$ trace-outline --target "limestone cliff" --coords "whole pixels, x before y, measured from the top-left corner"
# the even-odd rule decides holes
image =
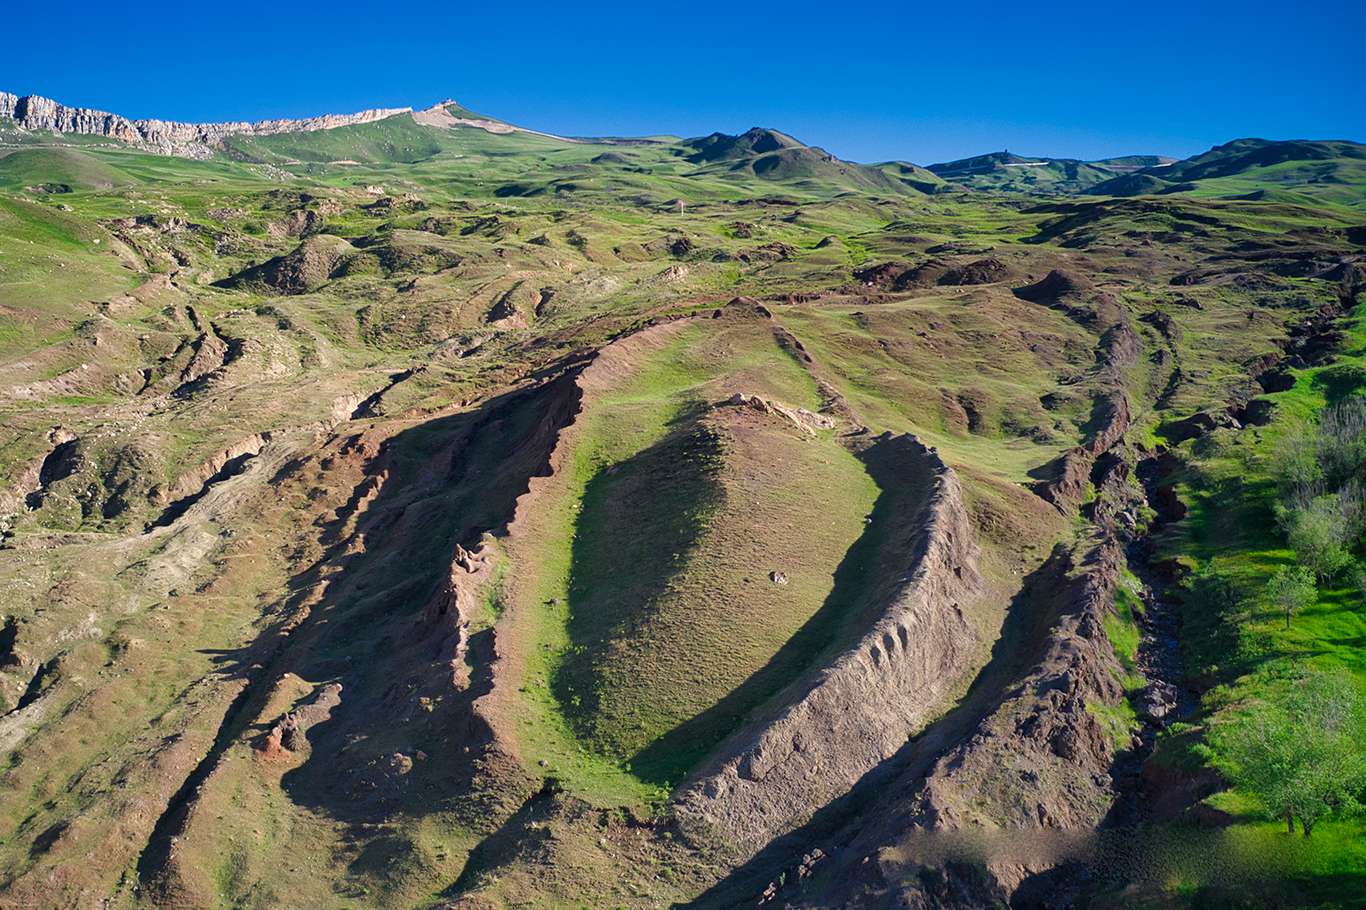
[[[67,106],[48,98],[34,95],[21,96],[0,91],[0,118],[12,119],[23,130],[101,136],[125,142],[154,152],[206,159],[225,138],[235,135],[257,136],[291,132],[308,132],[377,121],[410,112],[411,108],[374,109],[351,114],[329,114],[300,120],[278,119],[259,121],[198,124],[152,119],[131,120],[116,114],[85,108]]]

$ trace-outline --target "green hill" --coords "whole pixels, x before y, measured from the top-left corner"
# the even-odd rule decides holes
[[[1062,194],[1082,192],[1117,175],[1118,170],[1098,162],[1086,162],[1074,159],[1028,158],[1003,151],[928,166],[928,170],[944,180],[976,189],[1051,194]]]
[[[1131,175],[1135,180],[1118,178],[1090,188],[1095,194],[1132,195],[1166,192],[1186,192],[1199,196],[1287,201],[1309,199],[1350,206],[1366,204],[1366,145],[1348,141],[1330,141],[1239,139],[1185,160],[1147,168]]]
[[[0,156],[0,186],[11,188],[34,187],[50,192],[67,192],[75,190],[109,189],[134,183],[134,177],[95,154],[73,148],[22,148]]]
[[[356,161],[363,163],[415,163],[438,155],[446,147],[441,132],[416,123],[411,115],[405,114],[370,123],[344,126],[335,129],[264,136],[233,136],[226,139],[225,150],[230,157],[267,163]]]
[[[774,130],[755,127],[739,135],[715,133],[681,143],[688,161],[700,165],[702,173],[755,177],[766,181],[790,183],[809,188],[826,188],[838,191],[869,191],[900,194],[917,191],[914,182],[888,172],[883,166],[867,166],[841,160],[822,149],[805,145],[792,137]]]

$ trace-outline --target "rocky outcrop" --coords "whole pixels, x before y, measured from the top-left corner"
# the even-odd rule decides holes
[[[1113,761],[1128,736],[1105,713],[1124,698],[1118,662],[1103,627],[1123,565],[1122,549],[1114,538],[1104,534],[1076,559],[1065,553],[1053,558],[1063,583],[1045,595],[1052,619],[1038,660],[962,738],[924,770],[917,766],[879,789],[877,811],[832,839],[826,851],[839,850],[822,882],[801,895],[783,893],[787,906],[813,907],[852,906],[972,908],[991,906],[1072,906],[1023,901],[1022,883],[1059,866],[1094,842],[1116,795]]]
[[[1006,263],[996,257],[988,257],[951,268],[938,279],[938,284],[946,286],[971,286],[1005,281],[1014,275],[1014,270]]]
[[[1132,417],[1127,397],[1122,391],[1115,391],[1099,399],[1096,404],[1093,417],[1096,428],[1091,438],[1086,444],[1069,449],[1043,469],[1046,476],[1032,487],[1035,493],[1065,512],[1073,510],[1085,499],[1093,468],[1098,457],[1120,443],[1131,424]]]
[[[742,392],[737,392],[717,406],[742,407],[781,417],[809,436],[814,436],[818,430],[832,429],[835,424],[833,419],[825,415],[816,413],[804,408],[792,408],[755,395],[748,395]]]
[[[167,488],[156,486],[148,492],[153,502],[164,504],[195,494],[233,463],[259,454],[270,437],[270,433],[250,435],[237,441],[205,461],[195,469],[181,476]]]
[[[21,128],[26,130],[101,136],[132,144],[156,152],[195,158],[208,158],[225,138],[238,135],[257,136],[282,133],[315,131],[375,121],[410,112],[412,108],[376,109],[350,114],[330,114],[298,120],[284,119],[198,124],[152,119],[129,119],[116,114],[85,108],[69,107],[51,99],[34,95],[22,96],[0,91],[0,118],[12,119]]]
[[[466,660],[469,644],[470,620],[492,574],[493,562],[488,551],[482,545],[472,550],[456,543],[448,576],[425,607],[419,628],[421,636],[435,640],[438,655],[447,661],[452,687],[458,690],[466,689],[470,681],[470,669]]]
[[[993,714],[985,719],[974,734],[938,760],[911,800],[915,826],[935,829],[998,825],[1026,829],[1094,827],[1104,817],[1113,795],[1109,772],[1116,743],[1097,708],[1118,704],[1124,697],[1121,669],[1102,625],[1113,601],[1123,561],[1122,549],[1114,539],[1105,539],[1087,553],[1059,596],[1060,614],[1050,632],[1043,658]]]
[[[343,687],[340,683],[332,682],[318,688],[312,701],[289,712],[274,725],[255,747],[257,758],[266,761],[283,760],[308,749],[307,732],[309,728],[330,718],[333,709],[340,705]]]
[[[749,854],[808,819],[821,807],[849,790],[864,774],[894,754],[940,707],[972,660],[978,637],[963,613],[963,605],[978,596],[983,586],[976,566],[978,554],[958,479],[936,453],[909,436],[884,438],[883,442],[898,449],[900,471],[930,473],[933,487],[921,509],[919,540],[908,555],[908,564],[891,597],[856,642],[824,668],[797,682],[775,701],[781,708],[733,736],[674,798],[674,810],[685,831],[698,838],[715,839]]]
[[[1053,269],[1042,279],[1032,284],[1015,289],[1015,296],[1027,301],[1051,306],[1065,297],[1085,295],[1093,288],[1091,281],[1085,277],[1062,269]]]
[[[1067,873],[1113,822],[1125,772],[1117,758],[1139,742],[1120,705],[1126,698],[1124,669],[1105,630],[1126,564],[1125,546],[1143,495],[1130,484],[1132,462],[1112,451],[1096,459],[1097,502],[1092,512],[1094,531],[1072,548],[1058,547],[1020,594],[1022,606],[1037,617],[1020,630],[992,685],[978,688],[962,703],[963,728],[938,728],[951,744],[943,749],[930,734],[917,742],[925,756],[907,755],[896,777],[877,784],[876,807],[820,844],[833,860],[821,883],[787,889],[781,895],[789,907],[872,906],[966,908],[985,906],[1074,906],[1067,901],[1039,904],[1030,896],[1041,887],[1062,894],[1048,876]],[[1165,710],[1163,688],[1157,681],[1137,699],[1140,712],[1150,701],[1159,712]]]
[[[265,293],[273,292],[285,295],[295,295],[307,293],[316,289],[338,274],[345,260],[356,252],[350,243],[342,238],[325,234],[318,234],[307,238],[290,253],[272,259],[215,283],[219,287],[254,290]]]

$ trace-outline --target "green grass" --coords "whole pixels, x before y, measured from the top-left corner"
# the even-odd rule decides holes
[[[523,730],[534,754],[550,753],[554,772],[605,795],[661,792],[809,659],[831,634],[811,635],[805,649],[786,653],[780,664],[751,679],[829,596],[834,566],[861,531],[877,490],[863,468],[827,434],[805,440],[791,430],[774,430],[757,452],[746,439],[712,439],[694,414],[698,404],[721,398],[723,387],[757,391],[790,405],[818,406],[812,381],[774,344],[764,323],[750,321],[715,336],[697,325],[687,327],[627,380],[591,404],[575,425],[575,446],[564,475],[565,492],[556,504],[535,561],[536,634],[525,686],[536,708]],[[756,510],[771,516],[758,542],[744,531]],[[768,580],[769,570],[790,568],[790,582],[781,587]],[[737,628],[733,608],[744,602],[752,617]],[[794,544],[805,554],[800,565],[792,561]],[[658,746],[672,737],[681,739],[675,748]],[[781,464],[785,477],[768,473]]]
[[[1278,531],[1271,509],[1276,495],[1271,480],[1276,443],[1296,424],[1317,414],[1328,402],[1327,391],[1335,387],[1321,379],[1348,366],[1366,364],[1366,306],[1359,305],[1344,321],[1347,336],[1335,364],[1297,371],[1294,389],[1268,396],[1279,406],[1274,421],[1266,427],[1238,432],[1224,431],[1190,446],[1190,466],[1179,489],[1191,513],[1163,543],[1163,553],[1192,559],[1197,567],[1210,567],[1232,581],[1242,598],[1242,613],[1223,617],[1201,614],[1206,607],[1197,599],[1187,598],[1187,652],[1193,673],[1212,672],[1221,685],[1205,698],[1207,723],[1220,724],[1220,709],[1271,695],[1281,684],[1289,664],[1349,670],[1363,698],[1366,692],[1366,607],[1361,594],[1344,583],[1320,586],[1317,602],[1296,615],[1288,630],[1281,616],[1261,605],[1258,594],[1277,567],[1293,564],[1294,557]],[[1349,819],[1315,831],[1312,847],[1297,847],[1292,874],[1329,902],[1343,899],[1341,873],[1360,871],[1366,825]],[[1276,825],[1253,821],[1251,802],[1235,791],[1220,796],[1215,804],[1247,813],[1231,835],[1263,846],[1278,838]]]
[[[1122,699],[1114,705],[1087,701],[1086,710],[1097,718],[1116,751],[1122,751],[1129,748],[1133,732],[1138,726],[1137,714],[1127,699]]]
[[[37,148],[23,148],[0,156],[0,187],[15,189],[31,186],[48,187],[53,193],[62,194],[76,190],[109,189],[134,183],[136,178],[92,153],[68,148],[43,149]]]
[[[1141,637],[1138,621],[1143,612],[1144,606],[1137,593],[1140,583],[1132,574],[1125,571],[1116,590],[1112,613],[1108,612],[1103,619],[1105,632],[1126,673],[1125,687],[1128,692],[1143,687],[1144,681],[1135,669]]]

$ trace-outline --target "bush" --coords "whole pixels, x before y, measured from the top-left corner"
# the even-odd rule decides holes
[[[1337,489],[1347,482],[1366,474],[1366,396],[1356,395],[1334,404],[1323,412],[1318,431],[1318,459],[1330,489]]]
[[[1361,542],[1366,536],[1366,478],[1353,478],[1338,493],[1340,512],[1343,518],[1345,536],[1350,541]]]
[[[1274,472],[1281,502],[1292,508],[1310,500],[1323,491],[1324,473],[1320,463],[1318,443],[1307,427],[1300,426],[1283,437],[1277,444],[1274,455]]]
[[[1185,632],[1183,646],[1189,666],[1197,673],[1210,673],[1219,676],[1237,675],[1248,670],[1265,655],[1265,646],[1245,624],[1249,599],[1231,579],[1212,564],[1207,564],[1187,580],[1187,592],[1182,596],[1189,607],[1184,611]]]
[[[1279,517],[1286,530],[1288,541],[1302,563],[1311,568],[1318,578],[1331,581],[1339,572],[1351,563],[1351,555],[1348,548],[1347,522],[1343,515],[1342,502],[1337,494],[1324,494],[1314,498],[1306,505],[1283,511]]]

